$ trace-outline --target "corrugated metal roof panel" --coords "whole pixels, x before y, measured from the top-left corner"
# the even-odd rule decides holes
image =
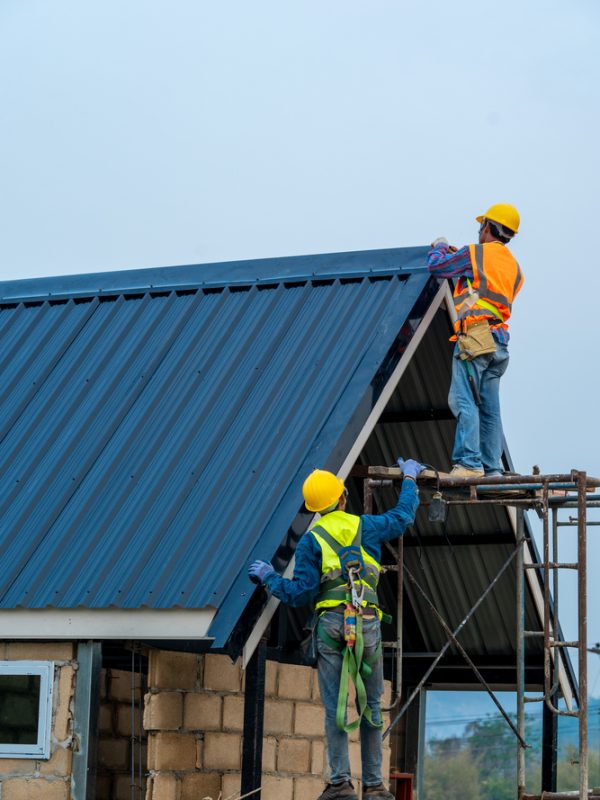
[[[77,278],[73,280],[74,300],[8,303],[0,308],[1,393],[0,418],[4,423],[0,449],[2,527],[0,531],[0,602],[2,607],[119,608],[220,607],[229,593],[234,599],[231,617],[239,617],[249,594],[244,567],[254,552],[267,557],[274,553],[298,511],[299,490],[305,469],[328,461],[355,408],[355,399],[378,391],[373,382],[405,320],[428,282],[427,274],[373,274],[376,253],[365,258],[361,275],[353,253],[352,274],[348,279],[310,279],[184,291],[168,290],[170,274],[151,290],[82,298]],[[0,293],[4,297],[25,293],[22,284]],[[416,253],[395,251],[396,265]],[[55,293],[69,294],[67,280]],[[43,289],[27,285],[30,296]]]

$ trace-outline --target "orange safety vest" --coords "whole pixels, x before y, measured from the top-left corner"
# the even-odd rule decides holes
[[[456,284],[453,297],[457,318],[454,326],[456,333],[466,329],[473,322],[487,318],[493,328],[508,329],[507,322],[511,314],[512,304],[523,284],[523,276],[517,261],[506,247],[497,241],[484,244],[470,245],[469,249],[473,273],[473,281],[460,277]],[[473,297],[478,297],[473,304]]]

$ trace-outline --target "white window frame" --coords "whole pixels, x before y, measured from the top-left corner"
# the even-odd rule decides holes
[[[0,661],[0,675],[17,675],[40,676],[40,689],[38,713],[38,738],[36,744],[14,744],[0,743],[0,758],[48,759],[50,755],[53,686],[54,680],[54,663],[46,661]]]

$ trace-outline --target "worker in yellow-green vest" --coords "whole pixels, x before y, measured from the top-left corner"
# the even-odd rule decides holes
[[[517,209],[512,205],[501,203],[492,206],[476,219],[479,225],[478,243],[456,249],[442,236],[434,241],[428,254],[428,270],[436,276],[455,280],[453,298],[456,313],[455,334],[450,339],[456,343],[452,363],[452,377],[448,400],[451,411],[457,419],[451,474],[456,477],[498,476],[504,474],[501,460],[503,445],[503,433],[500,410],[499,390],[500,380],[509,363],[508,344],[509,340],[508,321],[511,315],[513,302],[523,285],[523,276],[519,265],[507,246],[519,229],[520,219]]]
[[[282,578],[267,561],[255,561],[249,568],[250,578],[260,582],[282,602],[295,607],[314,604],[318,618],[317,637],[319,688],[325,711],[325,732],[329,771],[328,783],[318,800],[356,800],[357,795],[351,779],[348,745],[348,732],[360,726],[363,796],[369,800],[394,800],[382,781],[382,729],[381,698],[383,691],[383,664],[380,627],[381,612],[377,595],[382,542],[397,539],[413,523],[419,502],[416,478],[425,467],[416,461],[399,459],[404,478],[399,498],[395,507],[382,514],[357,516],[346,511],[347,493],[343,481],[331,472],[317,469],[308,476],[303,485],[303,493],[306,509],[320,514],[320,518],[301,539],[296,549],[293,579]],[[348,689],[350,681],[355,684],[358,717],[348,722]]]

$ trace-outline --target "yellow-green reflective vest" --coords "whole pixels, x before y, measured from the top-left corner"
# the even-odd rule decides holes
[[[377,561],[369,555],[361,545],[361,517],[337,510],[323,516],[310,531],[320,547],[322,555],[322,572],[321,583],[316,605],[316,609],[324,609],[345,603],[350,594],[350,588],[347,581],[342,576],[341,562],[338,554],[341,548],[352,545],[359,546],[365,568],[365,572],[357,583],[358,590],[363,582],[365,589],[362,605],[378,607],[377,587],[381,568]]]

